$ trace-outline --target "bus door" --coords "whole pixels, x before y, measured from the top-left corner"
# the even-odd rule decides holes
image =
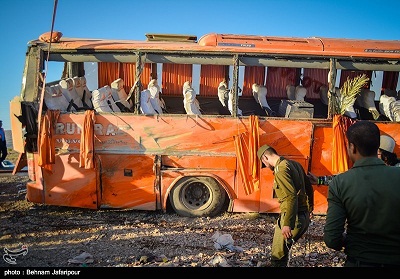
[[[260,146],[267,144],[275,148],[278,154],[288,159],[295,160],[302,164],[303,168],[307,173],[312,141],[313,125],[311,121],[303,120],[279,119],[281,120],[268,120],[260,123],[260,136]],[[260,173],[260,187],[259,211],[262,212],[276,213],[280,212],[278,201],[274,193],[273,186],[273,182],[274,178],[273,173],[269,168],[261,168]]]

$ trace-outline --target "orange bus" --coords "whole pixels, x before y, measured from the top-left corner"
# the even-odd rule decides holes
[[[359,40],[353,39],[276,37],[209,33],[203,36],[167,34],[146,34],[146,40],[110,40],[63,37],[61,32],[44,33],[28,44],[20,94],[10,102],[13,148],[21,154],[16,169],[28,165],[28,178],[26,199],[32,203],[95,209],[116,209],[173,211],[183,216],[214,216],[223,212],[279,213],[279,204],[273,192],[273,172],[261,167],[256,156],[257,148],[265,143],[274,146],[281,155],[299,161],[306,170],[318,175],[336,174],[351,167],[344,149],[343,136],[347,126],[361,118],[376,122],[382,133],[392,136],[396,141],[395,152],[399,153],[400,127],[399,95],[400,41]],[[314,214],[326,214],[328,187],[315,185]],[[350,87],[357,93],[349,97],[349,83],[364,79],[359,87]],[[343,107],[346,95],[351,103]]]

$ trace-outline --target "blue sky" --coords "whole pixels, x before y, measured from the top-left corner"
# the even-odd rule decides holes
[[[200,1],[188,0],[154,0],[150,1],[124,0],[58,0],[54,29],[62,32],[64,37],[83,37],[117,39],[145,39],[145,33],[166,33],[195,35],[199,38],[204,34],[212,32],[221,33],[299,37],[323,37],[400,40],[400,0],[378,1],[358,1],[346,0],[327,1],[307,0],[303,1],[293,0],[204,0]],[[40,34],[50,31],[54,0],[11,0],[2,2],[0,33],[2,39],[0,61],[0,91],[2,95],[0,105],[0,118],[5,129],[10,129],[9,101],[20,94],[25,55],[28,41],[38,38]]]

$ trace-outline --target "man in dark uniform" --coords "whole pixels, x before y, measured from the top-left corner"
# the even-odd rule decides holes
[[[5,132],[2,126],[2,120],[0,120],[0,156],[0,167],[4,167],[2,166],[2,162],[6,159],[7,154],[8,155],[7,151],[7,147],[6,140]]]
[[[263,145],[258,150],[257,155],[263,165],[271,169],[274,174],[274,190],[280,204],[280,214],[276,224],[273,239],[271,253],[271,266],[280,267],[287,267],[289,260],[289,252],[291,247],[308,229],[310,222],[310,216],[313,210],[314,195],[312,186],[301,164],[296,161],[289,160],[277,154],[275,149],[267,145]]]
[[[324,232],[324,241],[327,247],[339,251],[343,248],[347,257],[344,267],[351,267],[358,266],[362,267],[395,266],[400,267],[400,168],[386,165],[382,160],[377,157],[377,152],[380,145],[380,131],[376,124],[365,120],[360,120],[350,126],[346,133],[348,141],[347,152],[349,157],[354,164],[351,169],[335,176],[329,184],[327,217]]]

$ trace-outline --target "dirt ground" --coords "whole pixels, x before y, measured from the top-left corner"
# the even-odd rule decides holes
[[[0,174],[0,247],[4,257],[0,261],[0,267],[12,268],[25,267],[202,267],[266,267],[270,265],[269,257],[276,215],[249,213],[231,213],[211,218],[189,218],[159,212],[103,210],[98,211],[33,204],[25,200],[26,184],[28,180],[26,174],[16,176]],[[335,251],[326,247],[322,239],[325,216],[314,216],[313,222],[305,236],[296,243],[291,250],[289,266],[296,267],[339,267],[343,265],[345,257],[344,253]]]

